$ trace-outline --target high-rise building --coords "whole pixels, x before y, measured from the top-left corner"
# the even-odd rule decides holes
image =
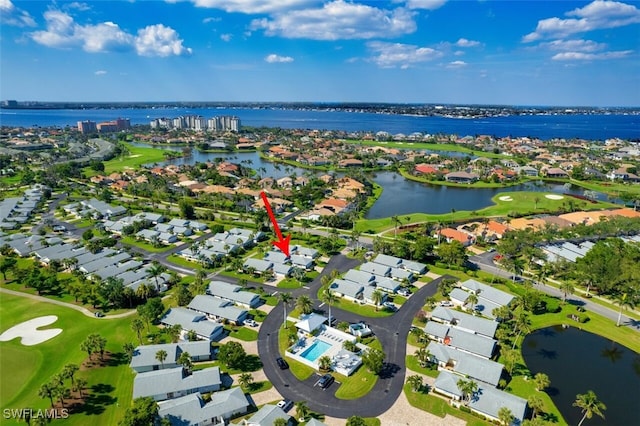
[[[86,121],[78,121],[77,123],[78,131],[79,131],[83,134],[93,133],[97,132],[97,127],[95,122],[88,120],[84,120]]]

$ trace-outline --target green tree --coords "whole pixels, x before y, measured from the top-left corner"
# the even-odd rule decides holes
[[[384,294],[381,290],[377,289],[372,292],[372,300],[375,306],[377,311],[379,306],[382,302],[384,298]]]
[[[162,350],[158,350],[155,355],[155,359],[159,361],[161,364],[163,370],[164,367],[164,361],[166,360],[167,356],[168,355],[166,351],[161,349]]]
[[[465,405],[469,404],[473,396],[478,390],[478,384],[471,380],[459,379],[457,383],[458,389],[462,392],[464,400]]]
[[[594,414],[595,414],[604,419],[605,417],[603,412],[606,410],[605,404],[601,402],[593,391],[589,390],[586,394],[580,394],[576,395],[576,399],[573,404],[573,406],[580,408],[583,416],[577,426],[581,426],[584,420],[592,418]]]
[[[126,355],[129,362],[131,361],[134,355],[135,351],[135,347],[133,343],[128,342],[123,345],[123,350]]]
[[[144,324],[142,320],[138,318],[134,318],[131,323],[131,328],[136,334],[139,340],[139,344],[142,345],[142,340],[141,335],[142,329],[143,331]]]
[[[329,286],[322,291],[321,296],[320,298],[323,303],[327,303],[329,307],[329,324],[331,324],[332,316],[331,308],[333,303],[334,303],[339,299],[331,289]],[[324,275],[323,280],[325,277],[329,277]]]
[[[421,390],[423,385],[423,380],[422,376],[418,375],[412,375],[407,378],[407,382],[410,386],[413,392],[417,392]]]
[[[283,327],[286,327],[287,311],[287,305],[292,301],[293,297],[289,293],[285,292],[279,292],[278,296],[283,306]]]
[[[179,201],[178,205],[180,212],[181,217],[185,219],[195,219],[195,210],[193,205],[191,201],[187,199],[183,199]]]
[[[82,237],[83,240],[88,241],[92,239],[94,235],[94,233],[92,229],[87,229],[87,230],[83,232]]]
[[[254,380],[253,376],[249,373],[242,373],[238,378],[238,382],[242,388],[247,389],[253,384]]]
[[[220,346],[218,355],[218,359],[229,368],[239,368],[242,364],[246,357],[246,353],[244,349],[240,343],[232,341]]]
[[[470,293],[466,300],[466,303],[469,303],[471,306],[472,312],[475,308],[475,306],[478,302],[478,296],[474,293]]]
[[[73,387],[74,383],[75,373],[79,370],[79,366],[76,364],[69,363],[71,364],[67,364],[63,367],[63,371],[62,373],[63,377],[71,379],[70,380]]]
[[[566,303],[567,298],[568,294],[573,294],[575,290],[573,284],[568,281],[564,281],[560,283],[559,289],[563,294],[563,302]]]
[[[616,324],[619,328],[621,322],[623,309],[628,307],[632,309],[634,308],[636,304],[633,298],[628,295],[630,294],[626,293],[621,293],[617,294],[614,298],[614,303],[620,307]]]
[[[332,362],[330,357],[325,355],[325,356],[320,357],[318,360],[318,365],[320,370],[325,371],[329,371],[331,368]]]
[[[151,268],[150,266],[147,271],[152,278],[154,279],[156,292],[159,293],[160,291],[159,281],[158,278],[167,271],[166,267],[162,265],[158,262],[153,260]]]
[[[296,418],[297,416],[299,422],[304,422],[309,415],[310,413],[309,407],[308,407],[306,402],[304,401],[298,401],[300,402],[296,402],[295,406],[296,410]]]
[[[460,266],[464,265],[467,261],[467,256],[465,247],[458,240],[454,240],[449,243],[445,242],[440,244],[437,249],[437,253],[441,260],[448,265],[455,265]]]
[[[420,365],[422,368],[426,368],[427,365],[430,361],[431,355],[432,355],[428,349],[424,346],[422,346],[416,350],[414,354],[418,360]]]
[[[154,424],[158,416],[158,406],[155,400],[151,397],[146,397],[142,398],[138,398],[134,399],[132,407],[128,408],[122,421],[120,422],[120,426],[149,426]]]
[[[189,353],[187,352],[182,352],[179,357],[177,361],[178,364],[183,366],[187,371],[191,371],[193,367],[193,362]]]
[[[17,263],[17,260],[13,257],[3,256],[1,260],[0,261],[0,272],[2,273],[5,283],[7,279],[6,274],[7,272],[12,271]]]
[[[185,306],[189,304],[193,296],[191,294],[187,286],[181,284],[177,286],[177,287],[174,293],[174,297],[178,306]]]
[[[88,383],[86,379],[79,377],[81,378],[76,379],[76,380],[73,386],[73,391],[77,391],[81,399],[82,397],[83,399],[83,391],[87,385],[87,383]]]
[[[45,398],[49,398],[51,403],[51,407],[53,408],[54,406],[53,397],[54,393],[55,385],[49,382],[50,383],[45,383],[39,388],[38,392],[38,396],[39,396],[44,399]]]
[[[362,354],[362,363],[366,366],[368,370],[375,374],[379,374],[382,370],[384,366],[385,353],[379,349],[371,348]]]
[[[312,313],[313,309],[313,303],[309,296],[305,295],[302,295],[297,298],[296,303],[296,308],[300,310],[303,314],[308,314]]]
[[[359,416],[352,416],[347,419],[346,426],[367,426],[365,419]]]
[[[68,388],[62,384],[60,385],[56,385],[53,390],[53,394],[55,398],[59,400],[62,407],[62,408],[66,407],[64,405],[64,399],[68,397],[70,392]]]
[[[506,426],[510,426],[515,419],[514,415],[513,414],[509,408],[505,407],[501,407],[498,412],[498,417],[502,425]]]
[[[273,426],[287,426],[287,420],[283,418],[276,418],[273,422]]]
[[[537,391],[543,391],[549,387],[551,383],[549,377],[544,373],[538,372],[540,373],[535,374],[534,379],[535,387]]]
[[[529,407],[532,411],[532,419],[536,418],[538,414],[539,413],[544,411],[545,405],[543,400],[540,396],[536,395],[532,395],[527,399]]]

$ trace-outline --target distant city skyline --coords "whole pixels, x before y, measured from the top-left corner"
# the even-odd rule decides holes
[[[208,0],[57,2],[0,0],[0,99],[26,101],[97,102],[175,102],[186,101],[235,102],[357,102],[579,106],[640,106],[640,1],[503,1],[391,0],[387,1],[303,0]]]

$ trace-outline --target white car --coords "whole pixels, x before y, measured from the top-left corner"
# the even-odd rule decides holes
[[[255,320],[251,319],[246,319],[245,321],[244,319],[244,324],[249,326],[254,327],[258,326],[258,324]]]
[[[386,308],[393,311],[396,311],[397,309],[396,305],[391,302],[384,302],[382,305]]]
[[[283,399],[277,403],[277,406],[286,412],[287,411],[292,407],[293,403],[291,400],[287,399]]]
[[[452,302],[448,301],[441,301],[440,304],[440,306],[445,307],[452,307],[454,306]]]

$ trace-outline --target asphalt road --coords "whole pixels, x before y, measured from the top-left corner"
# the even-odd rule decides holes
[[[258,350],[264,366],[264,371],[269,380],[284,397],[296,401],[305,400],[312,410],[325,413],[333,417],[346,418],[356,414],[365,417],[375,417],[385,412],[393,405],[400,394],[404,385],[406,346],[407,337],[414,315],[424,304],[425,299],[435,294],[438,283],[447,276],[438,279],[424,286],[407,300],[405,304],[393,315],[385,318],[367,318],[333,307],[332,314],[338,321],[357,322],[364,319],[381,343],[386,355],[385,366],[372,391],[365,396],[356,400],[344,400],[334,397],[340,383],[335,383],[325,390],[314,386],[320,376],[316,374],[304,381],[298,381],[289,370],[280,370],[274,360],[279,356],[278,339],[278,331],[282,324],[283,312],[281,303],[265,318],[260,330],[258,340]],[[342,256],[334,256],[325,269],[323,275],[335,269],[343,272],[358,265],[359,262]],[[297,295],[304,293],[309,294],[316,303],[316,308],[320,310],[327,309],[324,305],[320,308],[315,296],[320,285],[320,276],[306,289],[297,290],[291,294]]]

